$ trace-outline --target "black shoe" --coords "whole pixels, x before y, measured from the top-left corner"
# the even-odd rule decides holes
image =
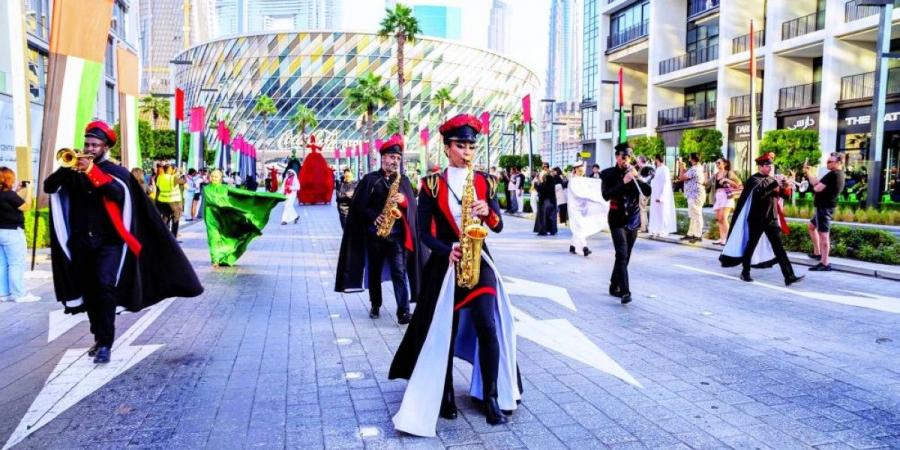
[[[806,277],[804,276],[795,276],[795,275],[785,279],[785,284],[786,286],[790,286],[792,284],[799,282]]]
[[[610,285],[609,290],[609,295],[611,296],[618,297],[622,297],[622,294],[619,287],[614,285]]]
[[[543,232],[541,232],[537,234],[539,235],[537,236],[547,236],[547,233]]]
[[[402,325],[409,324],[410,320],[411,320],[411,316],[409,312],[405,312],[398,315],[398,324]]]
[[[572,254],[576,254],[576,250],[574,246],[570,244],[569,251]]]
[[[299,217],[298,217],[294,219],[294,224],[297,224],[299,220]]]
[[[809,268],[809,271],[831,271],[833,270],[830,264],[828,265],[824,265],[821,262],[814,266]]]
[[[380,307],[372,306],[370,310],[369,317],[372,319],[376,319],[380,317]]]
[[[452,390],[445,392],[443,396],[440,408],[439,416],[444,419],[453,420],[457,419],[458,415],[458,411],[455,402],[454,394]]]
[[[592,252],[588,247],[584,247],[582,250],[585,257],[589,256]]]
[[[493,426],[508,423],[508,419],[501,411],[497,402],[496,398],[492,398],[484,403],[484,412],[486,419],[487,423]]]
[[[678,240],[683,241],[687,241],[693,239],[691,236],[685,235]]]
[[[743,273],[740,275],[740,279],[746,282],[753,282],[753,280],[751,277],[749,273]]]
[[[821,260],[821,255],[818,255],[816,254],[811,253],[807,255],[810,259],[819,260]]]
[[[93,346],[88,349],[87,355],[90,357],[94,357],[97,353],[99,348],[99,344],[95,343]]]
[[[93,362],[96,364],[104,364],[109,362],[111,355],[111,351],[110,347],[103,346],[98,347],[96,355]]]
[[[625,305],[626,304],[630,303],[632,301],[632,297],[630,293],[629,293],[621,296],[621,304]]]

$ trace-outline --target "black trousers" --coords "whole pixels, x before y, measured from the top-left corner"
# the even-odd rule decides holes
[[[542,233],[546,233],[554,235],[558,233],[558,209],[553,200],[548,199],[544,199],[540,206],[540,211],[537,213],[541,214],[542,226],[537,232]]]
[[[112,346],[115,336],[115,321],[118,292],[116,280],[123,250],[123,244],[105,244],[95,249],[76,250],[72,252],[73,264],[78,270],[78,275],[83,283],[83,294],[84,304],[90,325],[90,331],[94,335],[96,343],[101,346]]]
[[[631,254],[638,232],[637,230],[630,230],[625,227],[614,227],[610,229],[615,252],[615,260],[610,282],[613,287],[617,287],[622,294],[630,294],[628,271],[628,266]]]
[[[397,303],[397,315],[409,312],[409,294],[407,288],[407,271],[406,266],[407,252],[399,238],[393,236],[389,239],[383,239],[373,235],[369,235],[367,241],[367,264],[370,301],[373,307],[382,307],[382,295],[381,276],[385,261],[389,264],[391,278]]]
[[[781,229],[776,226],[768,226],[762,227],[749,225],[748,228],[749,237],[742,262],[742,273],[749,275],[751,266],[751,259],[757,245],[763,234],[766,236],[769,241],[782,273],[786,279],[794,276],[794,272],[781,240]]]
[[[496,325],[494,318],[494,310],[497,300],[496,295],[492,293],[486,293],[478,296],[464,305],[460,310],[467,310],[475,328],[476,335],[478,342],[478,357],[481,371],[484,400],[497,397],[497,382],[499,367],[499,344]],[[491,268],[482,262],[478,284],[470,289],[455,288],[455,303],[459,303],[473,291],[483,287],[496,288],[496,276]],[[448,359],[447,374],[445,380],[445,393],[452,392],[453,386],[452,373],[453,367],[454,347],[459,325],[459,311],[454,311],[450,349]]]

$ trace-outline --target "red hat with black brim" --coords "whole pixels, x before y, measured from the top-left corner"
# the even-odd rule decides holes
[[[770,164],[774,162],[775,157],[775,153],[773,152],[766,152],[760,156],[755,159],[755,162],[759,165],[766,164]]]
[[[481,120],[474,115],[466,114],[461,114],[452,118],[443,124],[439,129],[445,144],[449,144],[452,141],[468,142],[471,143],[477,142],[477,137],[482,126]]]
[[[105,141],[108,147],[115,145],[117,138],[115,131],[105,122],[97,120],[98,121],[93,121],[86,125],[84,137],[92,137]]]
[[[405,146],[402,136],[395,134],[387,141],[383,143],[379,149],[379,153],[383,155],[388,154],[402,154]]]

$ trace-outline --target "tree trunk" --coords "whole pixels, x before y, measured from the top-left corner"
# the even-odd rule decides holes
[[[399,134],[405,137],[404,110],[404,49],[406,38],[404,33],[398,33],[397,36],[398,50],[397,48],[398,90],[399,123]]]
[[[374,145],[373,137],[374,133],[373,121],[374,109],[373,107],[369,107],[367,111],[366,120],[366,141],[370,144],[369,153],[367,156],[369,164],[368,165],[368,169],[371,171],[375,166],[375,153],[372,148]]]

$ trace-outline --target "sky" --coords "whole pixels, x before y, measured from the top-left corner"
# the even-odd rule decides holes
[[[550,0],[506,0],[512,9],[511,16],[511,38],[514,43],[507,56],[527,66],[540,78],[542,86],[546,75]],[[343,29],[357,31],[375,31],[384,13],[384,2],[380,0],[343,0]],[[480,32],[475,40],[483,40],[483,48],[487,45],[487,27],[492,0],[413,0],[418,4],[424,4],[461,6],[466,10],[477,11],[480,17],[474,18],[475,24],[469,23]],[[463,27],[464,33],[466,28],[465,23]]]

